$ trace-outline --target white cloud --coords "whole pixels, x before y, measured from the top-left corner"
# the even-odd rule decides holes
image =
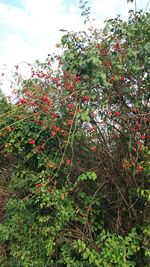
[[[83,19],[80,15],[80,11],[78,7],[80,1],[76,0],[66,0],[21,0],[22,6],[15,6],[6,4],[4,0],[1,0],[0,5],[0,22],[1,26],[0,33],[0,65],[7,64],[9,70],[12,66],[24,61],[29,62],[33,61],[35,59],[44,59],[48,54],[56,50],[55,44],[59,41],[62,34],[59,30],[61,29],[74,30],[76,31],[85,29],[85,25],[83,23]],[[101,28],[103,19],[116,16],[117,13],[121,13],[125,17],[127,17],[128,9],[133,8],[133,4],[127,7],[126,0],[89,0],[91,6],[92,16],[97,18],[97,21],[93,24]],[[146,4],[147,0],[143,0]]]
[[[3,87],[4,91],[9,93],[10,89],[7,81],[12,76],[10,71],[14,65],[20,65],[23,61],[27,62],[31,62],[37,59],[42,60],[46,58],[47,54],[55,51],[56,49],[55,45],[60,39],[62,35],[59,29],[76,30],[81,30],[81,26],[85,27],[84,25],[77,6],[73,3],[67,7],[64,0],[44,0],[40,1],[34,0],[24,0],[22,8],[6,4],[0,3],[0,22],[3,26],[3,32],[2,29],[0,33],[3,37],[0,41],[0,72],[3,72],[3,65],[6,64],[5,72],[8,72],[4,77],[4,85]]]
[[[102,1],[93,0],[92,3],[92,7],[93,11],[97,16],[101,18],[102,16],[103,18],[109,16],[107,17],[111,17],[115,15],[116,13],[116,1],[114,0],[108,1],[110,0],[100,0]]]
[[[71,12],[66,13],[66,7],[63,0],[45,0],[41,1],[31,0],[24,0],[24,9],[3,4],[0,4],[0,22],[6,27],[11,27],[7,34],[8,35],[4,34],[3,40],[1,40],[0,45],[1,49],[0,54],[0,61],[3,63],[15,63],[19,61],[26,60],[35,59],[42,56],[46,57],[45,56],[54,49],[55,43],[59,41],[61,34],[59,31],[61,27],[62,28],[79,30],[81,25],[81,19],[78,13],[75,13],[76,8],[72,6]]]
[[[105,20],[105,19],[114,18],[118,15],[122,15],[121,16],[122,19],[127,19],[128,15],[128,11],[131,9],[135,9],[134,8],[133,4],[127,4],[127,1],[125,0],[92,0],[91,2],[91,6],[92,12],[94,16],[96,19],[95,25],[98,26],[101,24],[99,23]]]
[[[134,3],[127,3],[127,0],[91,0],[91,6],[93,11],[95,15],[101,19],[104,18],[110,18],[114,17],[119,14],[120,14],[123,19],[127,19],[129,10],[135,10],[135,1],[132,2]],[[148,3],[148,0],[136,0],[136,6],[137,10],[143,9],[144,11]]]
[[[83,20],[80,16],[80,12],[78,8],[78,0],[71,0],[69,6],[65,0],[22,0],[22,7],[18,7],[2,3],[0,3],[0,22],[3,27],[1,27],[1,33],[3,33],[3,37],[0,41],[0,60],[1,64],[15,64],[21,61],[27,61],[42,57],[46,57],[47,53],[53,51],[55,47],[55,42],[56,44],[59,40],[62,34],[58,31],[63,28],[70,30],[80,30],[84,27]],[[97,18],[97,25],[100,25],[105,18],[109,18],[114,16],[118,13],[122,13],[123,16],[127,16],[128,10],[131,7],[126,5],[126,0],[91,0],[90,4],[92,11],[92,15]],[[6,34],[4,31],[7,29]]]

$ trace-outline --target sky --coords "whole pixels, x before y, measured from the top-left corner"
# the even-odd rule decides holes
[[[11,70],[14,65],[23,65],[25,61],[30,63],[37,59],[44,60],[48,54],[56,51],[56,45],[60,40],[62,34],[59,29],[73,30],[78,31],[86,28],[80,15],[81,12],[79,8],[79,0],[0,0],[0,73]],[[105,19],[114,17],[119,13],[123,19],[127,18],[129,9],[134,9],[134,5],[132,4],[127,5],[126,0],[89,0],[89,5],[91,8],[91,16],[97,20],[93,23],[98,27],[102,27],[102,24]],[[137,8],[145,10],[148,0],[137,0]]]

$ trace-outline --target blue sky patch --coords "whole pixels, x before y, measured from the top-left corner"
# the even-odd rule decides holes
[[[23,1],[21,0],[0,0],[0,3],[3,4],[8,4],[8,5],[17,7],[22,8],[23,6]]]

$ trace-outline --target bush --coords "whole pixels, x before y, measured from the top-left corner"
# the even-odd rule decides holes
[[[9,157],[14,157],[12,174],[8,185],[12,195],[7,203],[5,223],[0,225],[1,243],[7,245],[6,257],[1,257],[1,266],[21,267],[36,266],[92,266],[147,266],[149,253],[148,243],[149,233],[149,222],[148,203],[149,199],[148,178],[149,173],[148,148],[149,140],[148,131],[149,127],[148,120],[149,110],[148,94],[149,38],[149,14],[138,13],[130,16],[127,23],[118,18],[109,20],[102,31],[90,27],[89,32],[66,32],[58,46],[63,50],[62,55],[49,56],[43,64],[38,62],[31,70],[31,78],[23,82],[21,91],[17,93],[18,102],[12,105],[10,113],[6,113],[2,118],[1,143],[3,147],[3,152]],[[54,72],[52,66],[56,59],[59,68]]]

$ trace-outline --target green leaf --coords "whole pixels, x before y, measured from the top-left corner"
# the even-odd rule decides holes
[[[148,42],[148,43],[144,45],[145,50],[147,50],[147,52],[150,52],[150,42]]]
[[[81,181],[87,180],[91,180],[95,181],[97,178],[97,176],[95,172],[87,172],[83,174],[78,177],[78,180]]]
[[[87,111],[81,113],[81,118],[83,121],[90,122],[90,118]]]

